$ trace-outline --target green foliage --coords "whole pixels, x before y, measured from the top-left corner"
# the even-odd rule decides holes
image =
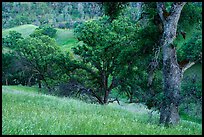
[[[119,75],[125,71],[123,67],[127,67],[128,63],[126,62],[134,62],[134,58],[137,58],[134,54],[137,50],[137,46],[135,43],[134,35],[137,33],[136,27],[130,22],[128,18],[120,18],[117,20],[115,20],[111,23],[109,23],[109,19],[106,15],[98,20],[94,20],[88,21],[83,24],[79,26],[75,29],[76,35],[79,41],[83,41],[83,43],[77,47],[73,49],[75,54],[80,56],[81,59],[86,68],[86,71],[91,74],[89,78],[93,80],[94,86],[92,87],[96,88],[96,91],[100,91],[101,88],[103,92],[107,90],[110,90],[117,85],[120,80]],[[109,85],[107,84],[103,85],[104,81],[108,82],[111,77],[109,76],[113,76],[112,81]],[[124,58],[125,55],[128,58]],[[134,56],[129,56],[131,54]],[[114,87],[109,86],[111,85]]]
[[[4,47],[15,48],[18,40],[22,39],[21,33],[15,31],[11,31],[10,30],[9,35],[5,36],[7,37],[2,38],[2,46]]]
[[[202,43],[202,19],[202,7],[198,5],[196,3],[188,2],[184,7],[181,13],[181,16],[178,23],[178,32],[176,40],[174,42],[175,44],[178,48],[178,60],[181,61],[186,59],[192,61],[194,61],[201,60],[202,56],[201,57]]]
[[[54,59],[57,53],[58,54],[60,52],[59,48],[56,44],[55,40],[45,35],[41,35],[43,36],[33,37],[29,37],[25,39],[18,41],[18,47],[16,50],[17,53],[19,57],[19,61],[23,62],[24,65],[30,68],[32,74],[33,74],[37,76],[39,80],[43,80],[46,84],[47,88],[50,82],[52,83],[54,81],[48,81],[47,77],[48,78],[54,79],[58,76],[55,70],[56,68],[57,67]]]
[[[2,46],[3,50],[2,57],[2,83],[5,84],[15,84],[17,83],[16,76],[17,78],[19,74],[18,73],[16,70],[17,66],[16,60],[16,56],[14,50],[16,47],[17,49],[17,44],[19,40],[24,39],[21,36],[21,34],[15,31],[10,31],[8,35],[7,36],[2,38]],[[6,48],[7,50],[7,51],[5,50]]]
[[[2,53],[2,84],[8,84],[9,80],[10,82],[10,78],[12,75],[12,70],[11,72],[12,68],[13,58],[13,54],[10,52],[6,53]]]
[[[187,59],[185,60],[194,61],[199,61],[197,60],[201,61],[202,59],[202,33],[200,32],[193,34],[193,36],[191,36],[191,38],[182,45],[179,50],[178,53],[179,60],[182,60],[180,61]]]
[[[37,37],[42,35],[46,35],[52,38],[54,38],[56,35],[57,30],[49,26],[45,25],[42,25],[44,26],[40,26],[39,28],[35,28],[37,29],[34,31],[35,32],[30,35],[32,37]]]
[[[16,84],[28,85],[29,83],[28,82],[31,77],[30,85],[31,84],[32,85],[37,83],[36,79],[38,79],[38,76],[36,72],[34,74],[32,67],[28,64],[26,63],[25,59],[21,58],[18,59],[17,53],[16,55],[15,53],[15,49],[6,47],[7,46],[3,46],[3,53],[8,53],[12,56],[12,60],[8,59],[11,63],[12,64],[8,66],[6,65],[2,65],[4,66],[3,71],[6,74],[2,77],[3,79],[2,80],[3,84],[6,84],[6,80],[7,78],[8,82],[9,85]],[[35,32],[33,35],[32,33],[36,26],[32,25],[23,25],[21,26],[9,29],[3,30],[3,38],[11,39],[12,38],[16,38],[13,36],[19,36],[17,35],[9,35],[10,31],[16,30],[16,31],[21,33],[25,39],[30,38],[28,35],[30,34],[34,36],[35,39],[39,39],[42,37],[46,36],[42,42],[41,44],[43,43],[49,45],[50,45],[49,40],[50,38],[46,41],[47,36],[42,34],[39,30],[43,30],[41,29],[35,30]],[[76,38],[74,38],[72,30],[67,30],[57,29],[57,32],[55,38],[57,41],[57,43],[64,45],[60,47],[54,42],[56,46],[57,46],[59,50],[64,49],[62,51],[65,52],[64,48],[67,48],[68,51],[72,50],[71,49],[77,41]],[[54,78],[54,74],[56,76],[55,80],[49,79],[51,78],[46,78],[46,82],[51,84],[49,85],[56,85],[56,84],[67,80],[66,75],[64,78],[65,73],[63,73],[64,68],[62,65],[62,71],[58,69],[56,64],[52,75]],[[56,62],[57,55],[55,55],[57,54],[53,55],[53,62]],[[30,46],[30,44],[23,43],[26,44],[23,46]],[[6,55],[2,58],[7,58]],[[27,48],[26,50],[32,50],[28,48]],[[17,48],[17,43],[15,45]],[[43,55],[43,53],[41,50],[40,53],[41,51]],[[35,33],[36,37],[34,35]],[[12,42],[16,40],[11,41]],[[43,47],[42,50],[44,50]],[[33,56],[29,57],[32,58],[32,57]],[[12,52],[11,54],[9,53]],[[59,78],[56,77],[61,77]]]
[[[121,14],[122,10],[129,4],[126,2],[102,2],[102,3],[104,10],[105,15],[109,16],[111,22],[112,21],[114,21],[112,20],[119,18],[117,17]]]
[[[143,12],[142,15],[143,13],[143,15],[146,19],[147,20],[152,20],[157,13],[156,7],[156,3],[154,2],[145,2],[143,6],[143,10],[142,8]]]
[[[192,33],[193,32],[197,30],[195,29],[193,29],[201,25],[202,19],[202,7],[197,5],[196,4],[196,3],[191,2],[187,2],[187,3],[182,10],[178,25],[178,31],[182,31],[186,32],[189,37]]]

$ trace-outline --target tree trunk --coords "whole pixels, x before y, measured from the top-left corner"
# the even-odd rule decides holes
[[[180,118],[179,117],[178,109],[180,97],[180,89],[182,74],[181,70],[178,65],[177,62],[176,57],[176,53],[170,48],[166,48],[166,50],[168,50],[170,54],[170,57],[165,60],[163,60],[163,71],[164,89],[164,94],[165,98],[163,101],[161,108],[160,123],[165,123],[166,125],[170,124],[174,124],[173,125],[178,123]]]
[[[164,86],[163,84],[164,92],[164,100],[163,100],[160,112],[160,123],[167,125],[172,124],[174,125],[178,123],[180,118],[179,116],[178,109],[179,102],[180,98],[180,88],[182,76],[182,71],[179,67],[177,60],[176,54],[176,50],[172,43],[176,36],[177,26],[180,15],[182,9],[185,4],[185,2],[174,2],[171,7],[170,12],[167,14],[163,14],[167,11],[163,2],[158,2],[157,5],[158,12],[162,21],[163,25],[163,34],[160,43],[161,47],[162,45],[163,59],[163,78]]]
[[[43,87],[41,85],[41,80],[38,79],[38,84],[39,88]]]
[[[133,94],[130,94],[129,100],[130,98],[129,103],[133,103]]]
[[[107,90],[105,91],[104,100],[104,104],[107,104],[108,102],[109,91]]]

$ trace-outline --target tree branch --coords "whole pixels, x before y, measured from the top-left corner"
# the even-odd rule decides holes
[[[166,9],[164,5],[164,2],[157,2],[157,7],[158,13],[163,23],[165,22],[165,17],[164,19],[163,13],[164,7]]]
[[[109,91],[116,87],[118,84],[115,77],[113,77],[111,84],[108,88],[108,92]]]
[[[185,65],[182,69],[182,73],[183,73],[188,69],[196,63],[194,62],[189,62],[189,63]]]

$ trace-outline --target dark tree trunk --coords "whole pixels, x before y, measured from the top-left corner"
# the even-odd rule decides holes
[[[39,88],[43,87],[41,85],[41,80],[38,80],[38,84]]]
[[[163,76],[164,86],[163,84],[164,92],[164,100],[163,100],[160,112],[160,123],[167,125],[172,124],[174,125],[178,123],[180,118],[179,115],[178,108],[180,97],[180,88],[182,76],[182,71],[179,67],[177,60],[176,54],[176,50],[172,43],[176,36],[177,26],[180,15],[182,9],[185,4],[185,2],[175,2],[172,4],[170,12],[166,14],[167,11],[163,2],[158,2],[157,5],[158,12],[162,21],[163,25],[163,34],[160,43],[162,47],[163,57]]]
[[[129,100],[130,98],[129,103],[133,103],[133,92],[130,91],[129,98]]]
[[[102,88],[104,92],[104,96],[103,100],[104,104],[107,104],[108,102],[109,91],[108,88],[108,76],[104,70],[102,74],[103,87],[104,88]],[[104,62],[104,64],[105,64],[105,63]],[[105,68],[105,67],[104,66],[104,68]]]

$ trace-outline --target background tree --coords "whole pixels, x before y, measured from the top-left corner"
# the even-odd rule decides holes
[[[2,53],[2,84],[9,85],[9,80],[11,74],[12,76],[11,72],[12,60],[13,58],[12,53],[8,53],[10,52],[6,53]]]
[[[90,78],[94,85],[95,89],[93,89],[99,96],[103,96],[103,99],[101,99],[101,102],[106,103],[108,102],[108,97],[112,89],[118,86],[121,80],[118,75],[123,72],[120,72],[126,70],[122,67],[126,67],[129,65],[127,64],[129,57],[126,61],[123,56],[127,55],[133,49],[137,49],[134,44],[134,39],[133,34],[136,33],[136,30],[128,19],[129,18],[115,20],[111,23],[109,23],[109,19],[107,17],[103,17],[98,20],[89,21],[81,25],[76,28],[76,35],[79,41],[84,41],[81,45],[74,49],[74,53],[81,57],[81,61],[85,64],[87,68],[85,70],[90,74]]]
[[[57,30],[48,25],[43,25],[41,26],[40,26],[29,36],[34,37],[38,37],[44,35],[46,35],[50,37],[50,38],[54,38],[56,35]]]
[[[16,67],[17,62],[15,54],[15,49],[17,46],[17,42],[22,39],[23,39],[20,33],[19,33],[15,31],[10,31],[8,35],[7,36],[2,38],[2,82],[6,84],[6,85],[11,84],[18,84],[22,82],[22,81],[19,80],[19,73],[17,71],[17,67]]]
[[[7,36],[2,38],[2,45],[3,47],[7,47],[12,49],[15,48],[16,44],[17,46],[17,41],[23,38],[21,35],[21,33],[14,31],[10,31],[8,35]]]
[[[30,73],[34,75],[37,77],[39,85],[39,88],[41,88],[41,79],[45,84],[45,86],[49,89],[51,88],[48,82],[48,79],[55,79],[57,76],[53,70],[55,67],[54,56],[59,52],[59,48],[56,44],[55,40],[45,35],[41,35],[43,36],[35,37],[29,37],[25,39],[18,41],[18,47],[16,50],[18,56],[20,61],[23,62],[24,65],[29,67],[30,69],[31,67],[32,73]]]
[[[104,11],[105,15],[108,15],[110,18],[111,23],[113,20],[119,18],[117,17],[121,14],[122,10],[129,4],[126,2],[102,2],[102,4]]]

